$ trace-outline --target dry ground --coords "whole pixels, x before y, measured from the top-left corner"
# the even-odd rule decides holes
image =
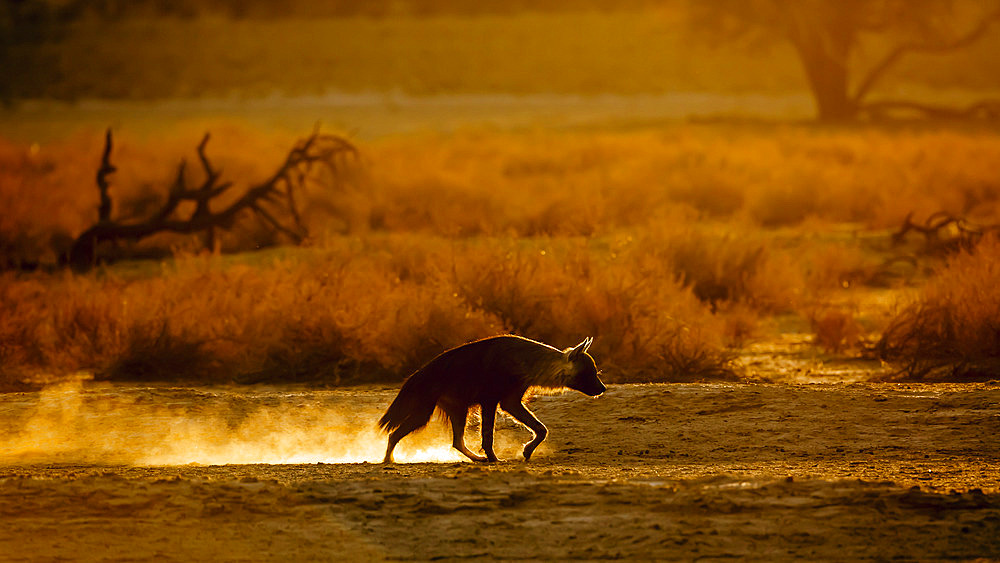
[[[550,438],[529,465],[517,460],[487,466],[458,461],[440,432],[434,428],[401,443],[400,457],[416,461],[388,466],[376,464],[384,444],[370,427],[395,390],[374,388],[328,391],[235,388],[203,390],[162,387],[66,386],[33,394],[8,394],[0,397],[0,552],[6,560],[119,559],[341,560],[493,558],[512,559],[626,558],[889,559],[1000,558],[1000,386],[993,384],[855,384],[803,385],[670,384],[613,386],[597,401],[572,393],[535,397],[531,407],[550,428]],[[526,433],[503,418],[498,427],[500,456],[514,457]]]

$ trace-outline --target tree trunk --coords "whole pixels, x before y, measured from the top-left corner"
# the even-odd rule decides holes
[[[824,41],[819,37],[813,36],[794,43],[807,78],[810,89],[816,103],[818,120],[826,122],[848,121],[856,116],[857,108],[848,91],[848,70],[847,66],[848,48],[837,41]]]

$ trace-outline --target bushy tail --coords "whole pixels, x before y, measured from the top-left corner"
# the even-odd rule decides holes
[[[401,427],[406,427],[411,431],[425,426],[429,421],[434,411],[438,397],[431,390],[425,373],[418,371],[405,381],[398,394],[378,422],[379,427],[384,431],[389,433]]]

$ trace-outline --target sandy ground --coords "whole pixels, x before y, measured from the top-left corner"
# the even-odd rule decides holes
[[[535,397],[530,407],[550,429],[549,438],[529,464],[517,459],[518,446],[529,434],[506,418],[498,420],[498,454],[512,460],[487,466],[461,461],[437,426],[402,442],[397,457],[409,463],[378,465],[385,442],[371,427],[396,390],[375,388],[323,391],[268,388],[191,389],[167,387],[117,387],[78,383],[34,393],[0,395],[0,560],[345,560],[494,558],[540,560],[614,558],[637,559],[1000,559],[1000,384],[682,384],[613,386],[596,401],[571,392]],[[469,443],[479,442],[470,428]]]

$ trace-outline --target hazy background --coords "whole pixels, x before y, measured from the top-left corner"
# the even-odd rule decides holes
[[[897,45],[912,42],[942,45],[967,33],[993,6],[984,0],[949,2],[808,2],[645,0],[618,1],[458,2],[452,0],[292,1],[157,1],[7,0],[0,9],[0,99],[20,113],[5,113],[0,124],[13,136],[35,121],[57,116],[65,123],[90,117],[108,122],[108,107],[94,100],[116,101],[112,116],[134,125],[153,111],[170,118],[240,115],[252,121],[300,129],[317,120],[366,136],[412,130],[451,129],[476,121],[506,126],[549,125],[707,117],[811,118],[817,112],[799,53],[790,40],[790,21],[832,50],[841,39],[851,45],[844,58],[853,86]],[[909,53],[883,75],[870,95],[958,105],[1000,92],[1000,34],[990,31],[962,49]],[[836,13],[862,14],[843,29],[829,27],[831,5]],[[38,104],[38,100],[74,103],[69,113],[62,104]]]

